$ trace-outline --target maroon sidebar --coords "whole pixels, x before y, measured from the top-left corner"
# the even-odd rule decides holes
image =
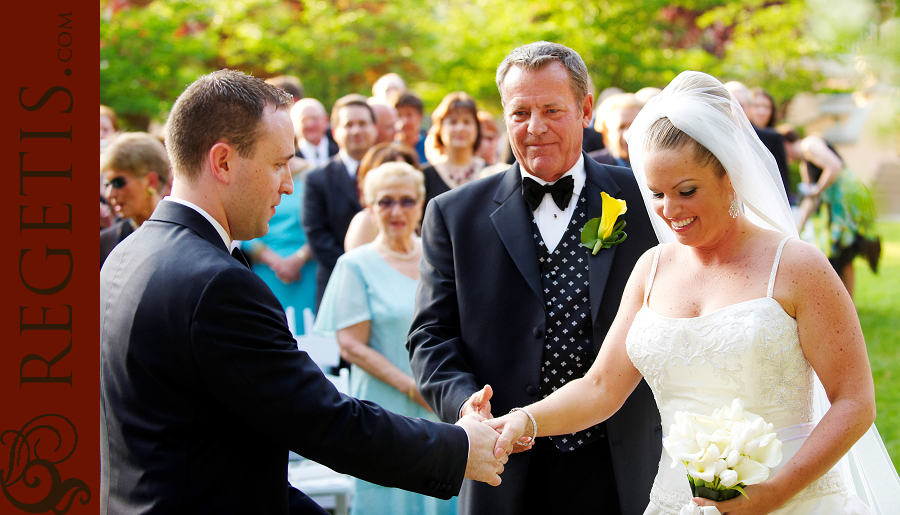
[[[99,170],[96,108],[99,102],[99,13],[97,3],[80,0],[19,1],[6,3],[7,28],[2,33],[5,62],[2,92],[2,163],[0,237],[5,251],[0,252],[0,465],[0,513],[99,513],[99,426],[98,219]]]

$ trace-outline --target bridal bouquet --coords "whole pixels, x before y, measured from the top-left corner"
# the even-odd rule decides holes
[[[663,445],[673,461],[671,466],[675,467],[680,460],[685,464],[694,496],[717,501],[727,500],[742,494],[746,496],[743,487],[761,482],[768,478],[771,468],[782,461],[782,443],[777,437],[773,425],[765,422],[760,416],[744,411],[742,401],[736,398],[731,405],[715,410],[711,417],[680,411],[675,413],[675,423],[671,425],[668,436],[664,440]]]

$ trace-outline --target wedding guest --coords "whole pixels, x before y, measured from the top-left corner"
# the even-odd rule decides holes
[[[292,96],[294,104],[305,97],[304,89],[300,80],[298,77],[290,75],[282,75],[266,79],[266,82],[284,91]]]
[[[100,266],[102,267],[111,250],[148,219],[163,196],[161,192],[167,188],[170,174],[170,166],[165,147],[158,139],[146,133],[120,133],[100,155],[100,169],[106,185],[105,195],[113,211],[118,216],[118,221],[109,227],[100,231]]]
[[[373,97],[369,97],[367,101],[374,113],[377,132],[375,143],[385,143],[394,141],[396,132],[396,127],[398,120],[398,116],[396,108],[389,101]]]
[[[623,93],[607,97],[597,108],[594,129],[603,136],[605,147],[600,150],[587,153],[589,157],[603,164],[619,166],[630,168],[630,164],[627,143],[625,139],[625,135],[644,103],[633,94],[627,93]]]
[[[315,168],[325,166],[333,156],[339,152],[338,144],[328,137],[328,130],[329,126],[328,115],[323,105],[318,100],[311,98],[303,98],[293,105],[290,112],[295,134],[296,148],[295,156],[301,158]]]
[[[873,203],[866,187],[859,181],[830,144],[819,136],[812,135],[802,138],[790,126],[782,126],[787,156],[792,162],[800,162],[800,173],[803,183],[802,192],[804,196],[800,204],[800,218],[798,225],[801,229],[820,204],[825,208],[826,226],[822,234],[820,247],[839,276],[852,298],[854,289],[855,277],[853,261],[857,255],[866,255],[873,270],[876,272],[881,250],[879,237],[875,231]]]
[[[424,194],[424,181],[421,171],[404,162],[387,162],[370,171],[365,178],[363,191],[366,204],[370,206],[379,232],[374,241],[353,249],[339,258],[326,290],[315,326],[317,332],[327,335],[336,335],[344,359],[351,363],[350,394],[360,399],[372,401],[396,413],[438,422],[421,396],[413,379],[404,343],[413,315],[415,295],[419,277],[418,265],[421,255],[421,245],[415,231],[421,217]],[[417,494],[357,480],[351,510],[355,515],[456,515],[457,500],[443,501]]]
[[[361,245],[372,242],[378,234],[378,228],[372,207],[366,200],[362,193],[364,181],[368,172],[387,162],[405,162],[419,170],[417,155],[413,149],[399,142],[377,144],[368,151],[361,161],[357,177],[360,194],[360,199],[363,209],[354,216],[350,223],[344,241],[344,250],[348,251]]]
[[[406,83],[401,76],[396,73],[391,72],[383,75],[376,80],[372,87],[372,97],[381,100],[386,101],[390,100],[393,96],[403,92],[407,89]]]
[[[302,224],[317,263],[316,306],[319,304],[329,277],[338,257],[344,252],[343,242],[351,220],[361,209],[356,180],[359,162],[373,144],[377,133],[373,111],[362,95],[350,94],[337,100],[331,112],[332,132],[340,150],[326,165],[311,172],[307,175],[302,206]]]
[[[476,155],[485,161],[486,165],[493,165],[497,163],[499,156],[499,145],[501,136],[494,119],[493,115],[486,111],[478,111],[477,116],[481,132],[481,141],[477,151]]]
[[[117,118],[113,109],[104,105],[100,105],[100,151],[101,153],[118,131],[118,127]],[[101,230],[109,227],[118,220],[109,205],[105,195],[105,181],[102,172],[99,174],[100,184],[100,228]]]
[[[547,395],[589,369],[619,305],[627,277],[640,255],[657,243],[635,179],[630,171],[597,163],[582,153],[582,137],[592,118],[593,100],[587,89],[587,69],[579,54],[562,45],[540,41],[513,50],[498,67],[496,78],[509,139],[518,162],[503,172],[466,184],[434,198],[426,209],[422,232],[423,246],[416,310],[407,343],[412,369],[422,395],[444,422],[466,414],[498,415]],[[661,447],[662,432],[650,389],[644,383],[625,403],[622,412],[599,426],[560,438],[539,440],[531,452],[510,455],[501,486],[492,491],[467,481],[459,500],[461,514],[617,513],[639,515],[646,506]],[[627,201],[628,239],[620,245],[593,254],[578,242],[587,220],[600,217],[607,204],[603,194]]]
[[[397,110],[400,121],[400,128],[395,136],[397,140],[416,150],[420,164],[424,165],[427,161],[425,153],[425,143],[426,133],[420,128],[424,115],[424,105],[421,99],[414,92],[407,90],[394,95],[393,100],[394,105]]]
[[[775,160],[778,167],[784,189],[790,202],[792,198],[792,188],[783,139],[782,135],[773,129],[753,125],[755,132]],[[736,81],[731,81],[724,84],[724,86],[740,105],[748,118],[752,122],[754,110],[750,91],[743,83]]]
[[[661,93],[662,90],[659,88],[651,86],[647,86],[640,89],[635,93],[635,95],[639,101],[645,104],[652,98],[657,95]]]
[[[108,106],[100,105],[100,147],[102,152],[103,149],[109,141],[119,130],[118,125],[117,117],[114,110]]]
[[[864,339],[852,301],[820,251],[799,239],[775,163],[737,103],[714,77],[698,72],[684,72],[641,110],[629,133],[633,170],[640,183],[645,203],[655,211],[654,229],[666,243],[644,253],[629,278],[619,311],[587,376],[570,382],[544,400],[486,423],[504,432],[497,444],[508,451],[520,437],[562,434],[600,422],[616,412],[643,376],[650,385],[668,435],[679,411],[706,416],[739,398],[745,409],[772,424],[782,443],[782,459],[765,481],[744,486],[745,495],[719,502],[693,497],[683,463],[662,454],[645,514],[696,513],[703,513],[805,515],[871,513],[859,497],[849,493],[834,465],[870,427],[875,417],[874,390]],[[814,418],[815,399],[831,405],[820,421]],[[888,499],[899,492],[884,492]],[[824,390],[814,383],[817,375]]]
[[[752,115],[748,115],[749,120],[754,126],[774,129],[778,124],[776,104],[772,95],[762,88],[759,87],[751,89]]]
[[[432,125],[427,138],[433,143],[434,155],[429,158],[429,165],[424,168],[426,194],[425,199],[426,203],[438,195],[478,178],[478,173],[485,165],[485,160],[475,154],[481,142],[481,129],[477,115],[478,110],[474,98],[464,92],[454,92],[445,96],[432,115]],[[430,144],[426,143],[426,154]]]

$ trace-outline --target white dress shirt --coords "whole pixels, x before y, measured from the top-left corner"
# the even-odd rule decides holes
[[[561,177],[572,176],[574,180],[573,194],[565,210],[560,210],[549,193],[545,194],[541,203],[533,213],[534,218],[544,242],[549,252],[552,253],[561,240],[570,222],[586,180],[586,174],[584,166],[584,155],[582,154],[574,166]],[[527,177],[543,185],[549,184],[548,182],[529,174],[520,166],[522,177]]]
[[[217,221],[207,212],[198,206],[186,200],[170,196],[163,197],[163,199],[184,205],[196,211],[212,224],[222,239],[230,253],[233,249],[232,243],[233,243],[228,234],[218,221]],[[236,247],[241,242],[234,242]]]
[[[318,145],[315,145],[304,139],[298,140],[298,148],[305,159],[311,163],[317,168],[321,167],[327,164],[330,159],[329,152],[329,142],[327,137],[323,136]]]
[[[351,179],[356,180],[356,175],[359,165],[360,161],[356,160],[349,155],[344,149],[339,149],[339,155],[341,160],[344,164],[348,174]]]

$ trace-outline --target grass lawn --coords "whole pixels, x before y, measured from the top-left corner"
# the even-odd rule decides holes
[[[877,275],[873,274],[867,264],[860,258],[855,261],[856,281],[854,300],[865,337],[875,385],[876,404],[878,412],[876,424],[896,468],[900,469],[900,222],[878,223],[882,239],[883,252]]]

